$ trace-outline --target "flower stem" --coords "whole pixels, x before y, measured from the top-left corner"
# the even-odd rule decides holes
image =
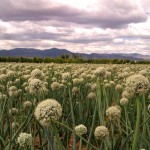
[[[74,111],[72,101],[72,97],[70,89],[70,86],[69,89],[69,98],[71,110],[71,115],[73,127],[73,131],[75,131],[75,122]],[[76,136],[73,132],[73,150],[76,150]]]
[[[80,138],[80,143],[79,150],[82,150],[82,138]]]
[[[137,106],[137,116],[136,123],[135,132],[133,138],[132,150],[136,150],[137,148],[137,142],[139,133],[140,119],[141,112],[140,101],[139,97],[137,97],[137,102],[136,100]]]

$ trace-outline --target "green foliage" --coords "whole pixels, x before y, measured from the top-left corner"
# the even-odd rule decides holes
[[[16,62],[27,63],[25,62],[34,63],[52,63],[50,62],[59,63],[83,63],[100,64],[128,64],[126,63],[133,64],[150,64],[150,61],[137,61],[129,60],[113,59],[85,59],[80,56],[79,56],[75,54],[74,54],[71,56],[70,56],[67,54],[63,55],[59,56],[61,57],[53,58],[48,57],[44,58],[35,57],[31,58],[21,57],[0,57],[0,62]]]

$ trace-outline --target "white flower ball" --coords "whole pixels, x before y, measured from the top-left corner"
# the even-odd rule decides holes
[[[87,97],[87,98],[92,100],[93,98],[93,100],[96,99],[96,94],[92,92],[90,92]]]
[[[18,138],[18,142],[20,146],[22,146],[31,145],[33,140],[32,135],[30,134],[25,133],[21,133]]]
[[[29,83],[29,90],[31,94],[37,94],[42,91],[42,87],[43,87],[41,80],[37,79],[31,79]]]
[[[42,71],[38,69],[34,69],[31,73],[31,78],[36,79],[43,80],[44,76],[43,72]]]
[[[145,76],[138,74],[140,75],[133,75],[127,78],[126,82],[125,86],[126,84],[127,90],[130,94],[131,92],[135,94],[145,94],[147,91],[148,93],[148,91],[150,87],[150,83],[148,79],[148,78],[145,77]]]
[[[100,77],[104,77],[106,75],[106,71],[104,67],[101,67],[97,68],[94,72],[94,74]]]
[[[94,134],[97,140],[101,140],[105,138],[105,137],[109,135],[109,130],[104,126],[100,126],[96,127]]]
[[[70,80],[71,78],[71,74],[68,72],[62,74],[62,79],[65,80]]]
[[[53,82],[51,85],[52,90],[55,91],[60,89],[60,84],[57,82]]]
[[[32,105],[33,104],[29,101],[25,101],[23,104],[23,108],[26,109],[30,108]]]
[[[35,117],[39,122],[42,126],[50,126],[51,122],[51,121],[55,121],[59,119],[62,115],[62,108],[61,106],[56,100],[52,99],[47,99],[43,101],[38,104],[36,108],[34,113]]]
[[[87,133],[87,127],[82,124],[80,125],[79,125],[75,127],[75,131],[77,135],[82,135]]]
[[[109,107],[106,111],[106,116],[111,120],[116,120],[120,119],[121,115],[121,110],[119,106],[113,106]]]
[[[123,105],[124,105],[128,104],[129,100],[126,98],[121,98],[120,100],[120,104]]]

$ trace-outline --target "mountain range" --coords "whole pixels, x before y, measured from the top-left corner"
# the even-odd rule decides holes
[[[68,50],[64,49],[52,48],[50,49],[40,50],[32,48],[14,48],[16,49],[6,50],[0,50],[0,57],[38,57],[43,58],[48,57],[55,58],[60,56],[64,54],[69,54],[67,55],[72,56],[72,54],[77,54],[75,55],[80,56],[85,59],[101,59],[99,58],[108,59],[121,59],[138,60],[150,60],[150,55],[143,55],[136,53],[125,54],[123,53],[110,53],[112,54],[102,53],[103,54],[95,53],[88,54],[84,53],[74,53]]]

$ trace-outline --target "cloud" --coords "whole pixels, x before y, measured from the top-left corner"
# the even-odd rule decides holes
[[[0,19],[4,21],[44,21],[46,20],[59,21],[59,23],[63,22],[74,23],[83,25],[87,25],[96,26],[104,28],[120,28],[132,23],[144,22],[147,18],[143,10],[139,4],[130,0],[126,0],[126,2],[123,1],[125,0],[98,0],[96,8],[92,11],[88,11],[88,9],[79,9],[75,7],[64,4],[56,1],[48,0],[38,0],[38,2],[35,0],[21,0],[23,1],[17,0],[16,1],[10,0],[1,0],[0,11]]]
[[[81,14],[81,11],[75,8],[70,7],[66,5],[54,3],[51,3],[51,1],[45,0],[46,1],[40,0],[38,2],[34,0],[25,0],[19,1],[21,0],[16,0],[15,2],[12,0],[3,0],[1,1],[0,10],[0,18],[5,21],[27,21],[25,20],[36,21],[55,19],[54,20],[60,19],[63,17],[77,16]]]
[[[142,7],[143,7],[146,13],[146,14],[150,15],[150,1],[148,0],[141,0]]]

